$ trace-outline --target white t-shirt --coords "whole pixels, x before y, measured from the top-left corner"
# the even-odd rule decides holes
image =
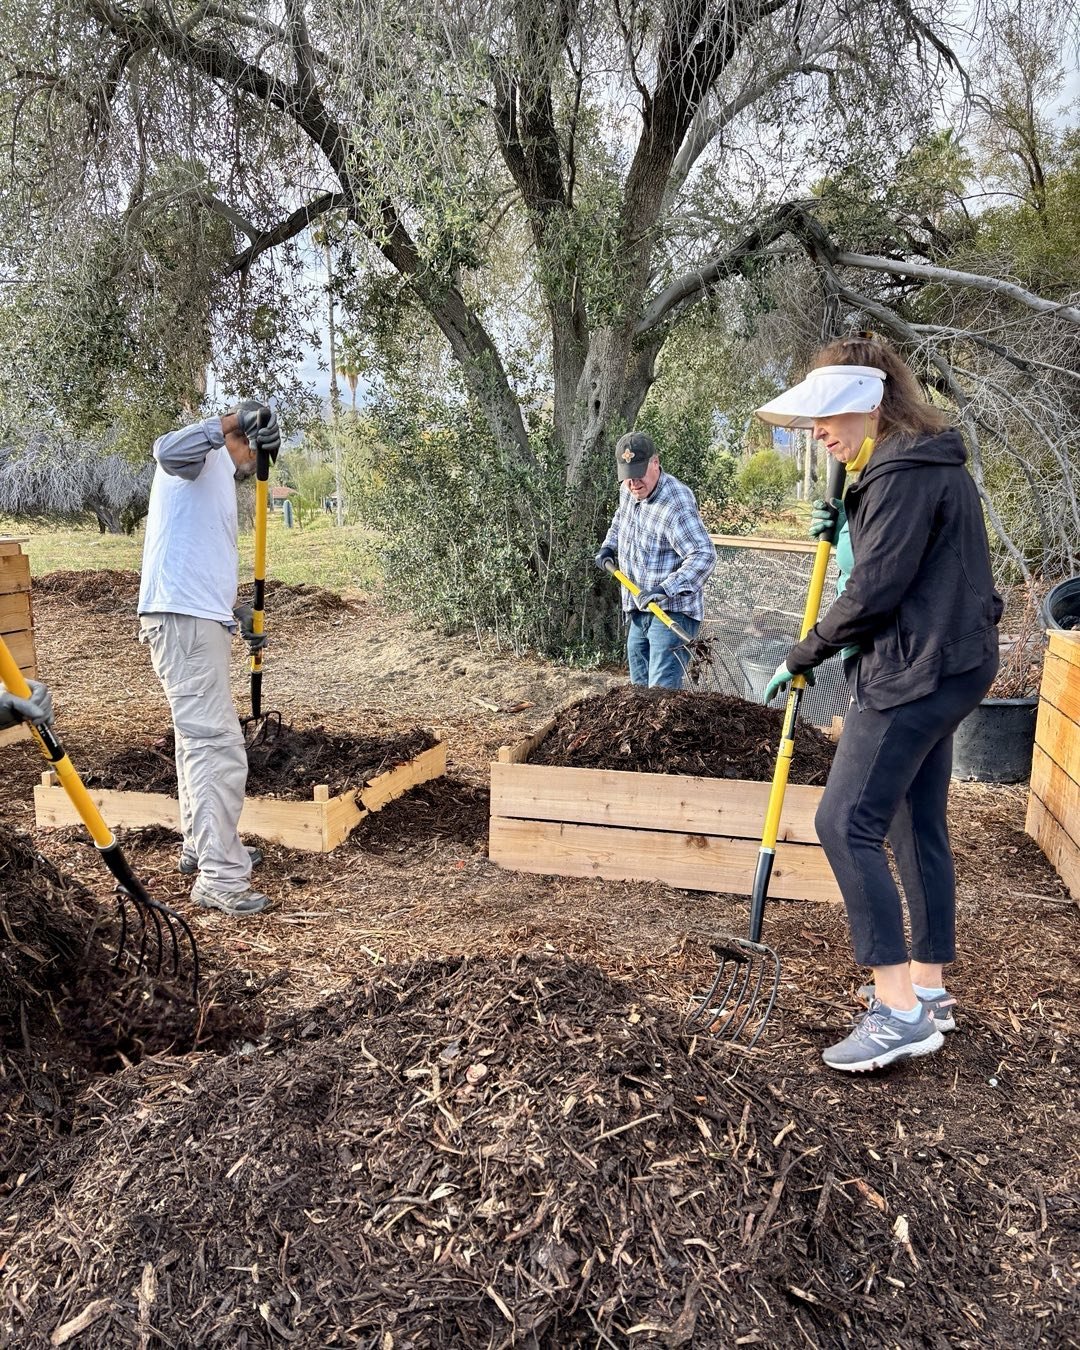
[[[158,438],[153,451],[157,465],[151,489],[146,525],[138,613],[176,613],[217,620],[232,626],[238,574],[238,525],[234,464],[225,446],[219,418],[212,418]]]

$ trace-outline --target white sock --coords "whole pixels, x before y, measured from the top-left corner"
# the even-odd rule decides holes
[[[930,988],[922,986],[917,984],[913,984],[913,989],[917,997],[922,999],[935,998],[941,998],[946,992],[944,987]]]
[[[910,1010],[904,1010],[889,1008],[892,1015],[905,1023],[914,1024],[920,1020],[924,1014],[921,1003],[917,1003],[915,1008]]]

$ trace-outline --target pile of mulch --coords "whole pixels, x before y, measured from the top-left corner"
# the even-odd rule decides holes
[[[385,856],[389,861],[403,863],[415,861],[417,854],[431,854],[443,849],[470,852],[486,848],[490,811],[490,790],[451,777],[442,778],[414,787],[408,793],[366,817],[350,837],[351,844],[365,852]]]
[[[133,570],[102,569],[82,571],[57,571],[34,577],[33,583],[34,593],[65,598],[76,604],[100,610],[135,610],[140,586],[140,573]]]
[[[34,578],[34,594],[62,597],[76,604],[102,611],[134,610],[138,599],[141,578],[139,571],[122,569],[103,569],[82,571],[56,571]],[[298,619],[321,617],[341,618],[356,612],[356,607],[337,593],[318,586],[301,583],[292,585],[269,578],[265,584],[267,623],[268,629],[273,614]],[[253,600],[253,584],[249,582],[239,587],[237,602],[251,604]]]
[[[78,1090],[92,1077],[164,1051],[228,1045],[241,1036],[258,1035],[263,1025],[261,1014],[248,1008],[243,979],[236,972],[204,982],[199,1006],[194,1005],[187,962],[174,974],[169,963],[158,977],[127,962],[117,969],[118,932],[113,912],[100,910],[89,891],[41,857],[28,839],[0,825],[0,1195],[9,1189],[21,1172],[34,1164],[45,1140],[70,1128]],[[142,929],[129,905],[128,957],[139,951]],[[155,934],[146,949],[152,962],[157,952]]]
[[[784,712],[718,693],[676,692],[628,685],[584,699],[560,712],[553,728],[530,757],[530,763],[764,781],[772,778],[778,752]],[[789,782],[823,785],[831,766],[835,745],[814,726],[798,725]]]
[[[411,760],[437,743],[431,732],[422,728],[368,736],[334,735],[321,726],[297,728],[285,725],[276,734],[271,728],[248,748],[247,795],[293,800],[310,799],[313,786],[328,785],[332,796],[362,787],[374,777]],[[100,767],[91,767],[82,775],[88,786],[107,789],[134,790],[176,795],[175,742],[172,730],[149,743],[126,748],[107,757]]]
[[[318,618],[342,618],[356,612],[356,606],[337,593],[312,584],[288,584],[269,578],[265,584],[265,605],[268,631],[277,617],[282,616],[298,620]],[[254,583],[247,583],[239,587],[237,603],[252,604],[254,599]]]
[[[295,1014],[249,1054],[146,1061],[95,1086],[71,1139],[49,1156],[50,1183],[23,1191],[7,1252],[5,1330],[16,1344],[59,1344],[77,1328],[81,1348],[154,1343],[216,1347],[278,1343],[420,1350],[427,1347],[604,1346],[937,1347],[961,1350],[1067,1344],[1070,1310],[1047,1240],[1031,1258],[1020,1300],[997,1299],[994,1279],[1016,1253],[1016,1178],[989,1164],[973,1176],[932,1132],[873,1151],[862,1134],[838,1131],[834,1111],[709,1044],[689,1048],[673,1015],[587,964],[539,956],[431,962],[384,970],[326,1006]],[[1059,1209],[1045,1199],[1045,1223],[1060,1229]]]

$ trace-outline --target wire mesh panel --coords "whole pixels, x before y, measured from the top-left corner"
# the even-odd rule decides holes
[[[817,546],[811,543],[713,535],[718,557],[717,566],[704,591],[705,616],[700,633],[710,667],[692,672],[693,687],[710,689],[760,702],[767,683],[798,637]],[[829,727],[834,716],[844,716],[850,699],[840,659],[837,655],[815,669],[816,684],[808,690],[802,705],[802,718],[816,726]],[[823,613],[835,595],[837,576],[835,561],[831,559],[822,604]],[[771,706],[782,707],[787,696],[778,696]]]

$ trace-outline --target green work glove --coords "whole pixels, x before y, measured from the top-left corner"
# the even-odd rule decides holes
[[[666,592],[661,589],[655,589],[647,591],[640,591],[638,595],[633,597],[634,603],[639,611],[644,612],[648,611],[651,604],[655,604],[666,611],[666,607],[670,602],[670,598]]]
[[[0,730],[5,730],[21,722],[28,721],[39,727],[51,724],[54,715],[51,692],[44,683],[34,680],[27,680],[32,696],[28,699],[24,699],[7,691],[0,687]]]
[[[841,501],[834,499],[827,502],[819,499],[813,502],[809,533],[814,538],[819,538],[827,530],[831,530],[834,525],[833,540],[835,542],[846,520],[846,512]]]
[[[763,701],[766,705],[792,682],[794,675],[786,664],[781,664],[771,678],[764,692]],[[812,686],[816,681],[812,670],[803,673],[807,684]]]
[[[271,460],[275,462],[280,445],[280,433],[274,411],[266,404],[254,399],[244,399],[231,410],[237,418],[240,431],[245,435],[252,450],[262,450],[269,454]]]

